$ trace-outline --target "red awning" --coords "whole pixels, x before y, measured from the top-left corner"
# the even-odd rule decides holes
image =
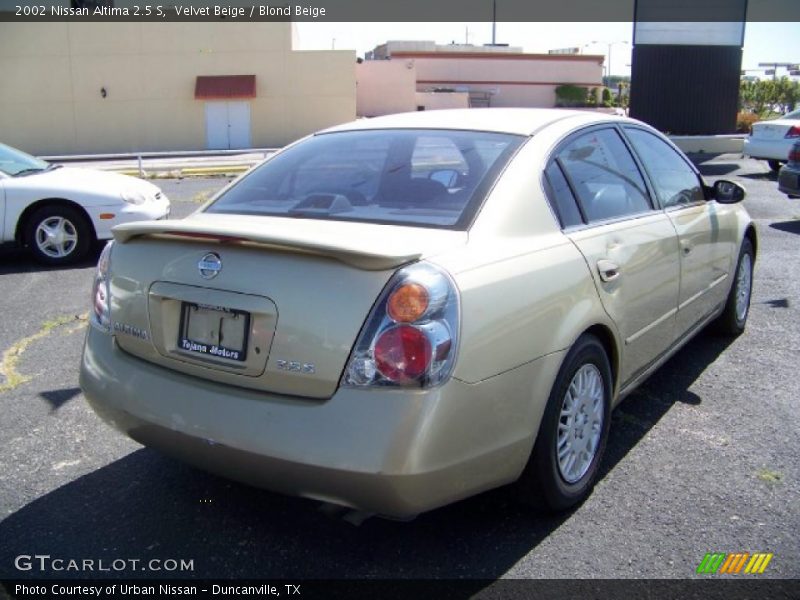
[[[255,75],[227,75],[225,76],[198,76],[196,80],[195,93],[195,99],[221,99],[252,98],[256,97]]]

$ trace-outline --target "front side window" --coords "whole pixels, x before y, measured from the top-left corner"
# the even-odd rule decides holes
[[[648,172],[661,204],[665,208],[705,201],[699,177],[679,154],[668,144],[650,132],[635,128],[625,128],[625,132]]]
[[[387,129],[338,132],[317,135],[286,150],[254,170],[207,208],[206,212],[401,224],[460,229],[465,229],[471,222],[488,190],[514,152],[527,138],[515,135],[472,131]]]
[[[561,168],[575,193],[589,223],[619,218],[649,211],[651,207],[644,181],[632,157],[617,131],[611,128],[594,130],[574,138],[556,154],[555,160]]]

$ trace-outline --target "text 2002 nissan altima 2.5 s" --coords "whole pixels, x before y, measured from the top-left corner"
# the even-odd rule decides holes
[[[273,490],[327,501],[386,516],[407,517],[518,479],[520,496],[555,510],[579,503],[591,490],[606,443],[613,406],[711,320],[729,334],[741,333],[748,314],[757,238],[736,183],[721,181],[708,188],[687,159],[657,132],[636,121],[583,112],[519,109],[475,109],[407,114],[364,120],[330,129],[291,145],[221,192],[206,207],[185,220],[121,225],[102,255],[94,283],[94,300],[80,380],[90,404],[104,419],[134,439],[206,469]]]
[[[170,207],[169,201],[159,188],[147,182],[119,174],[86,169],[67,168],[49,163],[0,143],[0,243],[27,247],[38,261],[46,264],[61,265],[77,261],[85,256],[94,241],[110,239],[112,226],[132,221],[165,218],[169,215]]]

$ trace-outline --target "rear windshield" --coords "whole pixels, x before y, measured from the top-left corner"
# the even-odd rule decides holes
[[[367,130],[320,134],[287,149],[254,170],[217,199],[205,212],[387,223],[458,229],[466,229],[500,171],[525,138],[521,136],[485,132],[440,130]]]

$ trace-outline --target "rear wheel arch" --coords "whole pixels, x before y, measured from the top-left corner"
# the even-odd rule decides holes
[[[605,350],[611,369],[612,383],[613,387],[612,402],[618,391],[618,385],[620,369],[620,361],[616,338],[611,330],[605,325],[598,323],[586,329],[577,336],[576,341],[585,335],[591,335],[598,339]]]
[[[753,251],[754,259],[758,253],[758,238],[755,226],[751,222],[747,227],[744,233],[744,237],[748,239],[751,243]]]
[[[595,483],[607,440],[614,397],[614,377],[610,360],[613,355],[613,334],[601,324],[589,328],[578,337],[567,351],[551,388],[530,456],[517,483],[518,498],[525,504],[557,511],[570,508],[587,497]],[[594,383],[582,390],[581,374],[588,367],[597,374],[595,379],[601,382],[602,402],[601,414],[592,410],[584,411],[585,406],[597,405],[597,398],[589,398],[590,404],[586,404],[585,392],[589,391],[593,397],[597,389]],[[577,458],[583,453],[586,461],[576,479],[568,479],[562,460],[575,460],[561,453],[565,449]],[[594,438],[593,431],[598,431],[598,438]],[[571,399],[568,406],[567,393]],[[567,470],[573,469],[568,463]],[[580,421],[585,416],[588,420]]]
[[[27,206],[20,216],[17,222],[15,232],[15,240],[19,246],[24,245],[24,241],[26,227],[29,220],[39,209],[49,206],[65,206],[77,211],[84,217],[91,230],[91,234],[96,241],[97,237],[96,231],[92,220],[86,210],[79,204],[73,201],[62,198],[45,198],[37,201]]]

